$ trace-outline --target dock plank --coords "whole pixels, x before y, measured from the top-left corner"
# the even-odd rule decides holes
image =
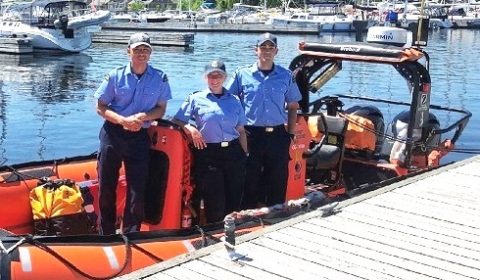
[[[356,233],[352,233],[358,237],[371,239],[395,247],[400,246],[400,248],[406,247],[409,250],[436,258],[440,258],[448,261],[468,266],[476,270],[480,274],[480,268],[476,267],[480,259],[478,253],[472,250],[464,249],[453,246],[449,244],[445,244],[428,239],[423,239],[416,236],[405,234],[400,232],[396,232],[371,225],[364,224],[358,221],[343,219],[333,219],[321,225],[330,228],[354,228]]]
[[[151,275],[144,278],[129,278],[129,280],[137,279],[152,280],[179,280],[179,279],[165,274],[163,273],[156,273],[158,274]]]
[[[202,261],[198,262],[189,262],[182,266],[185,268],[203,275],[209,277],[216,279],[240,280],[251,279],[241,275],[237,273],[224,268],[217,265]]]
[[[447,219],[433,217],[425,213],[407,209],[404,210],[400,209],[394,209],[397,211],[390,211],[389,217],[384,218],[394,222],[401,223],[417,221],[421,222],[414,225],[417,227],[439,228],[438,230],[444,231],[444,234],[449,234],[458,237],[459,232],[470,236],[465,237],[467,239],[479,233],[480,228],[476,225],[467,225],[453,222],[445,223]],[[387,211],[392,208],[386,208],[385,205],[380,204],[371,202],[365,202],[360,209],[349,209],[346,211],[355,211],[358,213],[363,213],[371,215],[378,215],[378,211]],[[450,233],[450,231],[454,231],[454,233]]]
[[[275,280],[289,279],[277,273],[271,273],[260,268],[249,265],[248,259],[249,259],[248,255],[243,261],[232,261],[227,255],[227,251],[221,250],[206,256],[202,260],[203,262],[208,263],[212,265],[217,265],[225,268],[232,272],[249,278],[250,279]]]
[[[321,262],[323,258],[329,259],[327,265],[332,266],[340,265],[346,269],[348,269],[353,266],[365,269],[366,271],[366,275],[377,272],[382,274],[377,278],[369,278],[372,279],[405,279],[407,280],[415,278],[416,273],[404,269],[395,265],[384,262],[379,262],[372,258],[367,258],[363,255],[355,254],[348,250],[339,242],[332,242],[326,239],[318,239],[312,240],[301,238],[295,233],[296,229],[287,232],[281,231],[270,233],[265,236],[268,238],[291,244],[298,247],[315,253],[317,257],[313,259]]]
[[[457,233],[450,231],[450,235],[446,233],[447,229],[443,230],[440,232],[433,231],[424,225],[410,224],[403,224],[395,221],[395,217],[378,217],[379,211],[368,214],[365,212],[361,213],[358,211],[350,211],[348,217],[357,219],[365,223],[376,224],[381,223],[382,227],[412,235],[445,243],[479,252],[478,248],[475,248],[476,244],[473,240],[467,240],[459,238]]]
[[[322,246],[316,246],[312,245],[303,247],[298,245],[300,242],[295,242],[295,244],[291,244],[290,241],[293,240],[292,236],[285,235],[282,237],[277,235],[276,238],[270,238],[269,234],[264,238],[257,239],[252,241],[255,244],[277,249],[275,250],[282,254],[287,254],[294,257],[315,263],[320,264],[325,267],[324,273],[331,279],[387,279],[398,278],[391,274],[389,275],[379,271],[371,269],[367,267],[347,261],[341,262],[333,261],[331,255],[318,254],[323,250]],[[317,250],[312,250],[312,247],[317,247]]]
[[[384,194],[381,199],[373,199],[365,203],[373,203],[386,210],[390,209],[401,212],[419,212],[426,216],[430,216],[431,218],[441,220],[452,223],[468,225],[480,225],[480,216],[478,212],[460,208],[421,198],[399,196],[393,193]]]
[[[359,237],[343,231],[339,228],[335,229],[331,229],[324,226],[321,226],[310,223],[302,223],[294,226],[295,227],[319,235],[343,242],[345,246],[352,247],[357,247],[380,253],[383,258],[389,258],[394,262],[402,263],[401,264],[424,274],[440,279],[458,279],[462,278],[467,279],[471,276],[471,271],[464,266],[459,265],[439,259],[434,259],[423,254],[418,254],[407,249],[406,248],[394,247],[389,244],[385,244],[377,240],[373,240]],[[473,276],[471,279],[475,279]]]
[[[480,260],[480,253],[470,246],[467,248],[459,246],[456,244],[449,243],[442,240],[437,240],[432,238],[431,235],[425,236],[418,236],[411,232],[403,232],[403,231],[383,226],[383,222],[379,224],[366,221],[363,219],[349,215],[347,216],[340,216],[335,220],[329,220],[328,222],[344,223],[356,227],[364,228],[373,234],[381,234],[396,239],[403,242],[412,242],[412,243],[426,246],[428,243],[433,248],[440,250],[444,250],[446,252],[455,253],[459,255],[466,256],[472,255],[477,256],[476,261]],[[411,221],[415,223],[423,223],[423,220],[414,220],[412,217]]]
[[[280,254],[276,254],[276,251],[271,249],[251,243],[243,243],[238,246],[238,251],[243,253],[248,252],[247,258],[238,261],[264,270],[274,274],[282,275],[289,279],[329,279],[322,271],[326,270],[320,265],[307,261],[296,258],[292,256]]]
[[[168,270],[163,272],[165,275],[173,277],[182,280],[210,280],[215,278],[209,277],[207,276],[194,271],[187,268],[186,265],[180,265]]]
[[[390,253],[377,250],[373,248],[362,246],[358,244],[352,244],[331,235],[322,235],[317,232],[309,232],[295,227],[291,227],[281,231],[292,236],[299,236],[299,238],[316,243],[336,251],[342,251],[349,255],[356,256],[363,259],[372,261],[379,264],[380,266],[388,268],[393,266],[398,273],[398,270],[405,270],[402,274],[406,275],[411,274],[412,277],[406,277],[406,279],[413,279],[417,278],[428,279],[438,279],[437,277],[431,276],[425,272],[429,270],[428,266],[417,264],[417,262],[406,259],[401,259],[391,255]]]

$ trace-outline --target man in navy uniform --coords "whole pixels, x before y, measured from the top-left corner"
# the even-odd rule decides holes
[[[268,206],[285,202],[288,173],[289,147],[294,136],[298,105],[301,95],[293,77],[292,72],[279,65],[274,63],[274,59],[278,52],[277,38],[269,33],[265,33],[258,39],[255,49],[257,60],[253,65],[249,65],[238,69],[226,85],[227,90],[231,93],[239,96],[245,109],[247,121],[246,129],[249,154],[247,161],[245,192],[243,199],[243,208],[254,208],[260,206],[259,203],[264,203]]]
[[[96,112],[106,120],[99,133],[100,145],[98,157],[100,220],[100,234],[114,234],[116,230],[116,191],[122,162],[124,163],[127,186],[126,202],[123,220],[123,233],[139,231],[141,223],[144,217],[144,194],[148,172],[148,168],[150,141],[146,130],[150,125],[151,121],[163,117],[166,109],[167,100],[171,99],[171,91],[166,74],[148,64],[152,50],[149,36],[145,33],[135,33],[130,38],[127,50],[130,60],[128,64],[113,70],[107,75],[95,94],[97,101]]]

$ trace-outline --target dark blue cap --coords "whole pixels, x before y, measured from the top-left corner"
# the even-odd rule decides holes
[[[136,33],[132,34],[129,40],[128,47],[132,49],[138,47],[136,46],[145,45],[149,47],[152,48],[151,44],[150,43],[150,38],[148,34],[144,33]]]
[[[259,46],[263,44],[268,41],[269,41],[275,45],[276,47],[277,43],[277,37],[272,34],[267,32],[267,33],[262,34],[257,41],[257,46]]]
[[[205,69],[204,74],[207,75],[213,72],[222,72],[225,76],[226,74],[226,68],[224,63],[220,60],[214,60],[205,66]]]

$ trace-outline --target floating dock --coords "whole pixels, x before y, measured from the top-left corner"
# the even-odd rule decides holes
[[[21,37],[22,38],[14,37],[0,37],[0,53],[19,54],[29,54],[33,53],[33,48],[32,43],[30,38],[26,37],[27,38]]]
[[[351,26],[355,29],[349,30],[340,30],[336,29],[332,30],[324,30],[321,23],[305,25],[285,24],[276,26],[262,23],[251,23],[247,24],[235,23],[215,23],[211,24],[203,22],[183,21],[172,21],[170,20],[162,23],[107,23],[102,26],[102,30],[116,31],[123,30],[132,30],[150,32],[196,32],[245,33],[260,33],[269,32],[279,34],[305,34],[318,35],[322,33],[344,33],[348,32],[355,33],[357,29],[364,32],[367,30],[368,21],[362,20],[354,20]]]
[[[480,279],[480,190],[479,183],[480,156],[472,158],[434,170],[341,202],[336,205],[329,205],[308,213],[236,238],[235,254],[228,254],[223,244],[217,244],[152,266],[117,278],[122,279],[272,279],[444,279],[466,280]]]
[[[170,33],[150,31],[147,30],[151,40],[151,44],[157,46],[168,46],[185,47],[189,47],[194,44],[194,33]],[[106,30],[102,29],[101,31],[93,34],[92,37],[92,41],[95,43],[104,43],[127,44],[129,38],[135,31],[116,31]]]

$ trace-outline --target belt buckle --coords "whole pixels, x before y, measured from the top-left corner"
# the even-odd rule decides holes
[[[265,131],[268,132],[273,132],[274,130],[274,128],[272,127],[265,127]]]
[[[224,141],[226,142],[221,142],[221,147],[228,147],[229,146],[229,142]]]

